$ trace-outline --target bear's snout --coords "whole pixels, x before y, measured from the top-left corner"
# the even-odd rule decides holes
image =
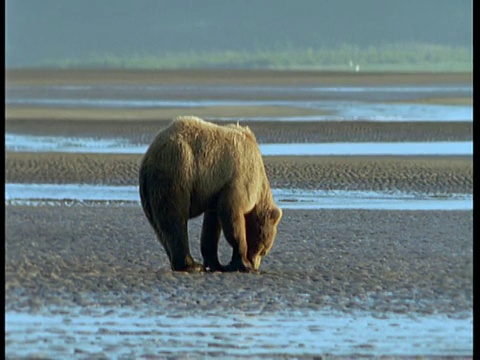
[[[262,257],[260,255],[256,255],[250,260],[254,269],[254,270],[258,270],[260,268]]]

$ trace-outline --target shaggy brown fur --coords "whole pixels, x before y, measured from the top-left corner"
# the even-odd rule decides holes
[[[188,238],[187,221],[204,213],[204,217],[201,236],[201,251],[206,269],[213,271],[249,271],[258,269],[262,258],[270,251],[275,238],[277,226],[283,213],[274,203],[262,158],[255,136],[248,128],[237,125],[220,126],[195,117],[179,117],[174,119],[170,125],[157,134],[142,160],[139,175],[140,195],[143,208],[147,218],[168,255],[172,269],[178,271],[194,271],[204,269],[201,265],[196,263],[190,254]],[[227,266],[221,266],[218,257],[218,242],[222,228],[225,237],[233,249],[231,261]]]

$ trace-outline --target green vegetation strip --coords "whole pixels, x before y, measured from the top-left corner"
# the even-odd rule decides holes
[[[189,51],[185,52],[159,52],[155,54],[139,54],[121,55],[109,53],[95,53],[78,58],[48,59],[41,63],[41,67],[66,68],[111,68],[134,69],[189,69],[222,68],[234,69],[238,68],[263,69],[305,69],[343,71],[376,71],[429,72],[471,72],[473,68],[473,47],[458,47],[442,45],[417,43],[401,43],[366,47],[345,44],[332,48],[316,48],[296,49],[292,47],[283,49],[242,51],[234,50],[222,50],[206,52]]]

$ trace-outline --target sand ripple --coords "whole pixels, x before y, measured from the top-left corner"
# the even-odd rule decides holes
[[[265,157],[265,164],[272,187],[285,188],[361,190],[388,190],[413,191],[435,193],[473,193],[473,162],[472,157],[327,157]],[[117,154],[34,153],[8,153],[5,159],[6,183],[81,183],[115,185],[138,185],[138,169],[141,155]]]
[[[30,311],[49,305],[89,307],[98,304],[105,306],[132,306],[139,302],[179,313],[196,309],[214,311],[259,311],[272,312],[290,309],[319,310],[330,307],[344,311],[355,309],[382,312],[456,313],[471,310],[473,295],[472,211],[445,212],[387,211],[315,211],[285,210],[274,248],[262,265],[263,274],[183,274],[170,271],[165,253],[155,238],[140,207],[36,207],[9,206],[6,213],[5,300],[7,310]],[[189,222],[192,255],[200,260],[199,240],[201,217]],[[231,251],[225,240],[221,239],[221,261],[228,262]]]

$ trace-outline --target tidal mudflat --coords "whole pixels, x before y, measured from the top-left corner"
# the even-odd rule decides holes
[[[20,71],[7,73],[6,95],[6,242],[5,272],[6,358],[26,357],[71,358],[193,357],[244,358],[380,356],[399,357],[472,356],[473,250],[473,163],[470,150],[473,137],[471,76],[464,74],[339,74],[307,72],[91,72]],[[237,121],[252,128],[262,146],[285,144],[283,154],[263,154],[274,194],[285,209],[275,246],[264,261],[261,274],[179,274],[170,272],[166,257],[146,221],[136,198],[137,170],[142,150],[172,116],[196,114],[220,122]],[[347,142],[350,153],[293,153],[296,148],[316,145],[331,148]],[[190,221],[189,230],[193,257],[200,259],[199,240],[201,217]],[[391,143],[412,151],[412,142],[433,149],[428,153],[385,153]],[[384,152],[379,154],[353,153],[351,149],[367,142]],[[231,250],[221,238],[221,261],[228,262]],[[106,154],[106,143],[122,151]]]

